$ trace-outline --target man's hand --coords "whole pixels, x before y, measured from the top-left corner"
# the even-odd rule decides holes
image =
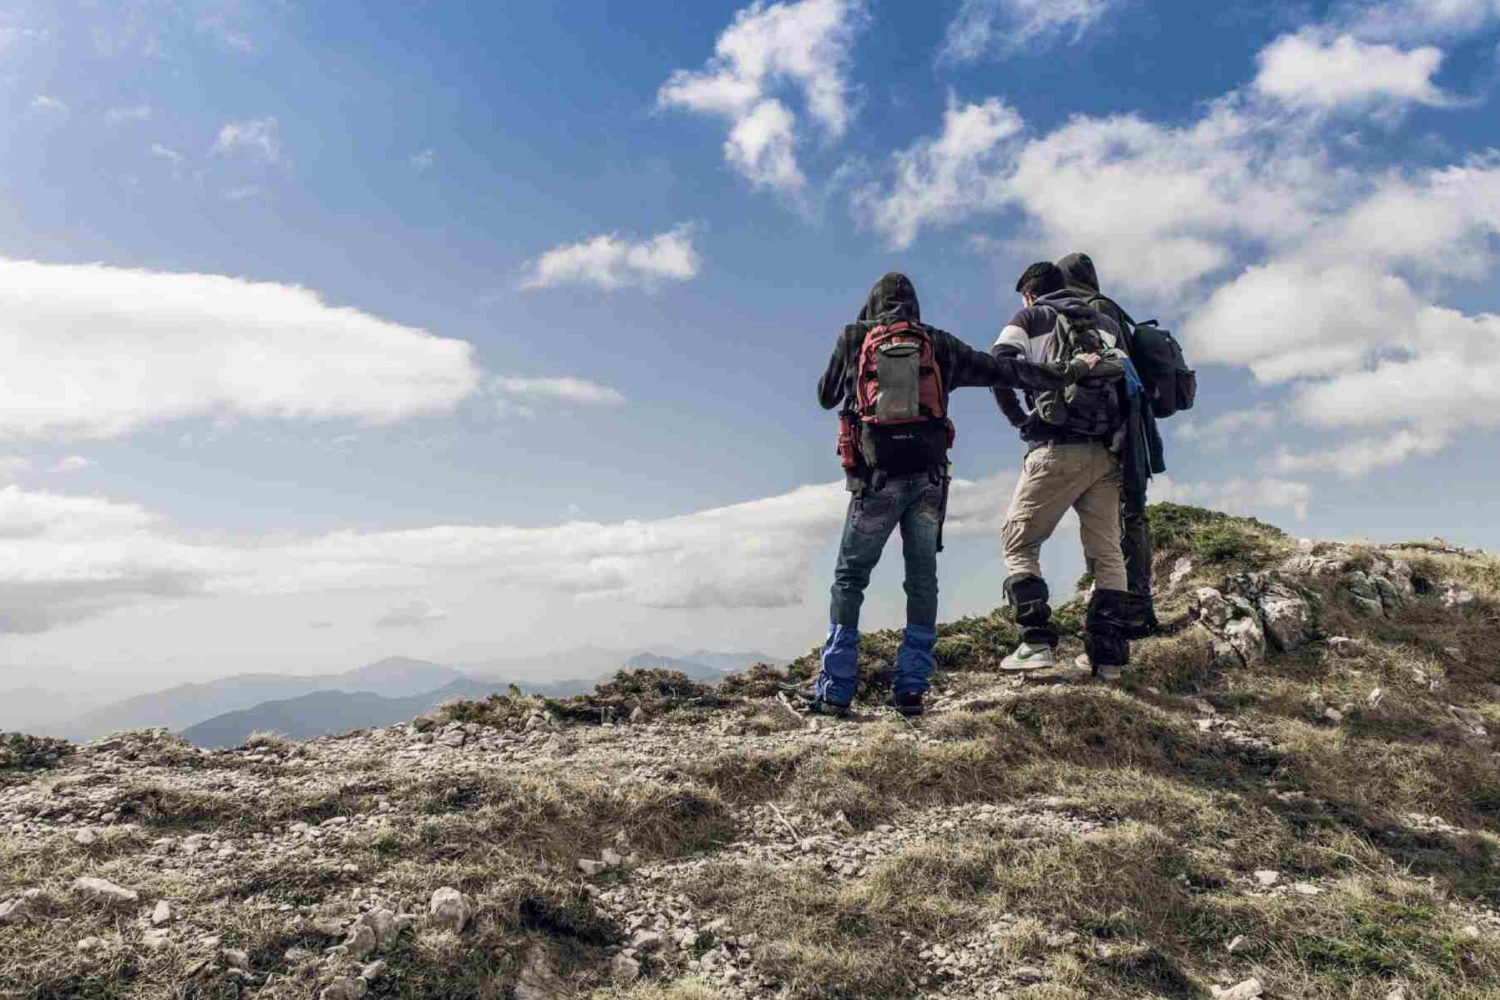
[[[1092,370],[1103,358],[1098,354],[1091,353],[1081,354],[1076,356],[1075,360],[1082,361],[1089,370]]]

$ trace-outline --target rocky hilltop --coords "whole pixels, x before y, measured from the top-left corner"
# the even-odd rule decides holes
[[[1433,542],[1389,547],[1299,542],[1257,522],[1167,504],[1152,509],[1167,635],[1138,644],[1136,665],[1121,685],[1102,687],[1069,668],[1023,679],[994,672],[1017,633],[1005,612],[943,626],[933,712],[911,723],[877,708],[897,636],[868,636],[862,709],[848,720],[807,719],[794,694],[816,664],[810,655],[783,671],[759,666],[710,686],[661,669],[623,673],[588,696],[560,700],[509,696],[452,704],[408,724],[297,743],[266,734],[232,750],[197,750],[162,732],[132,732],[81,745],[10,735],[0,745],[0,993],[6,998],[325,997],[909,998],[1316,998],[1457,1000],[1500,997],[1500,767],[1500,561]],[[1067,653],[1077,653],[1078,603],[1060,609]]]

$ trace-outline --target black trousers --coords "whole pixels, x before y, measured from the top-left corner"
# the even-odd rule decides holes
[[[1129,592],[1144,602],[1146,608],[1152,607],[1152,568],[1153,550],[1145,512],[1146,502],[1145,494],[1143,490],[1138,498],[1122,493],[1122,524],[1121,547],[1125,558]]]

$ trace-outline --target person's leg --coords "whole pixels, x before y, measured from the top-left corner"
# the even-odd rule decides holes
[[[940,481],[919,479],[912,484],[911,496],[900,521],[905,565],[905,588],[907,596],[906,626],[894,668],[893,693],[901,707],[900,700],[903,695],[919,695],[928,689],[935,663],[932,652],[936,639],[935,629],[938,607],[937,540],[942,512],[942,485]],[[920,706],[920,697],[914,704]]]
[[[1111,668],[1124,668],[1129,658],[1127,636],[1129,628],[1131,599],[1121,542],[1120,495],[1121,476],[1118,459],[1101,446],[1090,455],[1094,481],[1079,497],[1074,506],[1079,519],[1081,536],[1086,555],[1094,567],[1095,588],[1087,611],[1085,645],[1090,662],[1096,673],[1109,673]]]
[[[1049,592],[1039,564],[1041,547],[1054,531],[1076,496],[1076,449],[1065,446],[1050,446],[1033,450],[1026,458],[1002,531],[1002,539],[1008,575],[1004,587],[1006,598],[1014,610],[1025,643],[1032,646],[1056,646],[1059,637],[1050,626]]]
[[[1154,556],[1146,513],[1147,500],[1144,489],[1122,491],[1121,517],[1122,523],[1122,549],[1126,565],[1127,587],[1133,598],[1131,632],[1132,637],[1142,637],[1154,633],[1157,627],[1152,590],[1152,561]]]
[[[816,686],[817,698],[832,705],[847,706],[853,699],[858,681],[859,617],[865,590],[885,544],[895,526],[899,511],[892,498],[890,483],[885,483],[880,491],[869,487],[850,498],[831,594],[830,627],[821,658],[821,667]]]

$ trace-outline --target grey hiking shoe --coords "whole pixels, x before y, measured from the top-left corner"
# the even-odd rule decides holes
[[[1053,647],[1045,645],[1035,645],[1023,642],[1016,650],[1002,661],[1000,667],[1001,671],[1020,672],[1051,668],[1056,664]]]
[[[1123,675],[1125,667],[1116,665],[1102,665],[1096,666],[1092,664],[1087,653],[1081,653],[1075,660],[1075,666],[1081,670],[1090,671],[1101,680],[1112,682],[1119,680]]]

